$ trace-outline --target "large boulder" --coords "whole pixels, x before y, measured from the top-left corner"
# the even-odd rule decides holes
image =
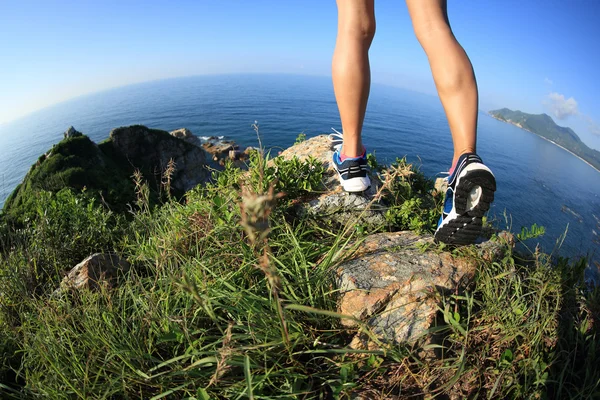
[[[169,132],[170,135],[177,138],[181,139],[189,143],[198,147],[202,147],[202,143],[200,139],[192,133],[192,131],[186,128],[180,128]]]
[[[172,188],[184,192],[189,190],[201,183],[208,181],[211,175],[210,170],[207,166],[209,160],[205,151],[199,147],[177,138],[165,131],[152,129],[139,125],[123,127],[112,130],[110,134],[110,139],[115,150],[135,167],[140,169],[148,174],[153,174],[159,177],[168,167],[170,160],[174,160],[175,168],[171,182]]]
[[[439,250],[430,235],[420,236],[412,231],[374,234],[366,238],[352,259],[341,264],[337,271],[337,285],[340,292],[339,312],[354,319],[346,318],[341,321],[347,327],[357,326],[357,320],[364,321],[381,341],[391,343],[413,342],[424,336],[436,318],[439,305],[434,292],[459,293],[473,276],[477,267],[477,257],[457,257],[448,252]],[[503,255],[509,245],[513,245],[505,234],[502,239],[494,242],[487,242],[476,247],[483,260],[492,260]],[[358,348],[373,347],[373,342],[366,336],[356,336],[350,347]]]
[[[53,294],[58,295],[67,290],[88,288],[87,289],[95,290],[104,284],[108,287],[113,287],[117,282],[118,276],[128,271],[131,265],[128,262],[115,254],[108,254],[96,253],[82,261],[74,267],[62,281],[59,288]]]
[[[302,160],[312,157],[322,163],[326,169],[323,181],[325,189],[324,193],[317,195],[298,205],[296,210],[299,215],[309,215],[313,217],[342,224],[353,222],[364,225],[370,228],[376,228],[385,224],[384,207],[381,202],[375,199],[377,192],[382,184],[375,174],[370,175],[372,186],[363,193],[348,193],[343,191],[332,163],[333,149],[327,135],[321,135],[296,144],[282,152],[279,156],[285,159],[291,159],[296,157]]]

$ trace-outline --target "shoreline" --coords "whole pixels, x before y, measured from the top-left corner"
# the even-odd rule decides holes
[[[485,113],[490,117],[501,122],[509,124],[530,133],[549,142],[566,151],[586,164],[595,170],[600,173],[600,169],[596,167],[583,158],[557,143],[543,136],[529,130],[517,124],[510,121],[503,120],[489,113]]]

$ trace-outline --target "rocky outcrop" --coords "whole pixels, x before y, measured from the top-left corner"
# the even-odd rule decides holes
[[[338,311],[346,317],[342,319],[342,324],[350,328],[365,324],[377,339],[363,333],[355,337],[350,346],[354,348],[372,348],[377,346],[376,341],[391,343],[414,342],[427,334],[438,315],[440,294],[461,292],[473,277],[480,260],[490,261],[503,256],[507,248],[515,244],[508,234],[497,241],[489,241],[476,246],[477,256],[461,257],[440,249],[431,235],[420,235],[410,231],[373,234],[357,245],[357,251],[337,269],[337,287],[340,294]],[[323,192],[305,200],[296,207],[298,213],[343,224],[350,222],[377,228],[385,224],[385,204],[379,201],[377,194],[382,184],[377,175],[371,174],[372,187],[364,193],[347,193],[342,190],[332,163],[332,153],[331,144],[327,136],[323,135],[306,140],[287,149],[279,155],[285,159],[314,157],[326,167],[323,183],[326,188]],[[446,191],[447,183],[444,179],[437,179],[435,189],[442,193]]]
[[[413,232],[400,232],[373,234],[365,239],[352,259],[341,264],[337,271],[337,284],[340,291],[339,313],[355,318],[342,319],[343,324],[350,327],[358,324],[357,320],[364,321],[381,341],[390,343],[413,342],[425,335],[436,318],[438,310],[438,298],[434,293],[452,293],[461,292],[474,275],[477,267],[477,257],[460,257],[439,249],[430,235],[420,236]],[[482,259],[491,260],[501,257],[508,248],[513,245],[510,234],[503,234],[499,240],[476,246],[476,250]],[[351,343],[352,348],[370,348],[375,346],[367,335],[358,335]]]
[[[348,193],[343,191],[339,183],[337,174],[332,164],[333,151],[327,135],[321,135],[296,144],[282,152],[279,156],[288,159],[296,157],[302,160],[312,156],[325,166],[326,170],[323,182],[326,191],[298,205],[296,210],[299,215],[309,215],[313,217],[338,223],[345,224],[351,221],[373,228],[378,227],[385,224],[384,207],[381,202],[373,200],[381,185],[379,178],[374,174],[370,175],[372,185],[368,190],[362,193]]]
[[[64,139],[82,136],[83,134],[75,129],[73,126],[71,126],[63,133]]]
[[[444,193],[446,192],[448,187],[448,183],[447,179],[443,178],[437,178],[435,181],[435,189],[439,192]]]
[[[106,254],[96,253],[82,261],[74,267],[62,281],[59,288],[53,294],[58,295],[68,290],[85,288],[95,290],[104,284],[108,287],[112,287],[116,284],[118,277],[129,270],[130,264],[125,260],[114,254]]]
[[[181,139],[187,142],[196,146],[201,147],[202,143],[200,139],[192,133],[190,129],[184,128],[179,128],[181,129],[174,130],[168,133],[174,137]]]
[[[139,125],[114,129],[110,134],[110,139],[115,150],[134,166],[150,173],[160,174],[167,169],[170,159],[174,161],[176,169],[172,177],[172,188],[184,192],[210,179],[211,174],[206,165],[210,162],[205,151],[198,147],[172,136],[167,131],[155,130]]]
[[[110,138],[97,144],[71,126],[64,134],[64,139],[55,145],[37,160],[23,180],[7,199],[2,210],[14,223],[21,223],[37,214],[33,205],[39,191],[58,192],[65,188],[71,188],[78,192],[85,188],[88,194],[96,197],[98,201],[109,206],[112,210],[120,213],[129,211],[129,206],[136,198],[132,175],[139,169],[151,192],[150,201],[156,202],[163,188],[164,174],[173,159],[175,166],[170,183],[173,194],[180,196],[197,185],[208,181],[211,177],[211,169],[218,166],[212,162],[209,155],[200,147],[189,143],[164,131],[151,129],[138,125],[114,129],[110,134]],[[180,134],[189,138],[192,133],[186,130]]]
[[[200,147],[210,154],[212,161],[221,166],[224,166],[226,160],[231,160],[239,167],[244,168],[243,161],[248,160],[248,152],[241,152],[238,145],[234,141],[228,140],[223,140],[222,136],[219,137],[213,136],[207,138],[203,141],[192,133],[188,128],[181,128],[176,130],[169,132],[172,136],[183,140],[195,146]]]
[[[249,158],[249,152],[247,151],[241,152],[239,146],[233,141],[220,139],[216,137],[209,137],[202,145],[203,149],[212,155],[214,161],[219,163],[222,166],[226,160],[231,160],[239,167],[244,167],[243,162]]]
[[[214,137],[209,137],[206,142],[204,142],[202,146],[207,152],[211,154],[217,159],[229,157],[230,152],[239,152],[239,146],[232,141],[226,140],[220,140]]]

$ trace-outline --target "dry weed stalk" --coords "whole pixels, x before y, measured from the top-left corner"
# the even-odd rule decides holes
[[[171,158],[168,163],[166,168],[162,175],[161,183],[161,187],[165,190],[167,198],[170,200],[171,198],[171,190],[172,178],[176,170],[176,166],[175,161]]]
[[[219,358],[217,359],[217,363],[214,374],[212,376],[207,386],[208,387],[217,384],[219,380],[231,367],[227,363],[227,359],[234,353],[233,348],[231,345],[233,323],[229,323],[227,328],[225,334],[221,348],[218,352]]]
[[[280,193],[274,194],[274,185],[271,185],[268,192],[262,195],[250,192],[247,188],[243,188],[242,193],[242,201],[240,205],[241,213],[241,224],[245,231],[251,244],[258,247],[262,246],[262,255],[259,262],[256,267],[263,272],[268,281],[271,292],[276,302],[278,316],[280,321],[282,333],[286,345],[289,345],[289,336],[286,323],[284,317],[281,299],[279,295],[281,288],[281,281],[277,271],[270,261],[270,249],[267,238],[270,231],[269,221],[268,219],[271,212],[275,205],[277,199],[284,195]]]
[[[134,172],[132,177],[134,182],[135,188],[136,200],[136,204],[141,212],[144,213],[149,212],[150,192],[149,188],[146,182],[144,182],[143,176],[140,170],[137,168]]]
[[[266,194],[260,194],[254,193],[246,187],[242,187],[242,201],[240,205],[241,217],[241,224],[249,238],[251,243],[256,245],[264,242],[270,231],[269,221],[268,219],[278,199],[285,196],[281,193],[274,194],[274,185],[272,184]]]
[[[275,193],[274,186],[276,182],[273,182],[266,193],[255,193],[246,186],[242,186],[242,199],[240,204],[241,220],[240,222],[251,244],[257,249],[262,247],[262,254],[259,262],[256,267],[261,270],[267,279],[271,292],[275,300],[283,338],[285,343],[289,348],[289,336],[286,322],[284,316],[282,302],[279,294],[281,289],[281,280],[277,270],[272,264],[270,260],[270,247],[267,239],[270,231],[269,216],[276,205],[277,199],[283,197],[284,193]],[[256,122],[252,125],[258,137],[260,148],[260,156],[258,165],[259,173],[259,191],[263,188],[265,161],[262,155],[264,153],[260,139],[258,122]]]

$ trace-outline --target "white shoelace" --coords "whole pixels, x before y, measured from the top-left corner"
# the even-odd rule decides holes
[[[335,132],[330,134],[329,134],[328,138],[332,144],[334,151],[338,151],[341,149],[343,142],[343,134],[338,131],[334,128],[330,128]]]

